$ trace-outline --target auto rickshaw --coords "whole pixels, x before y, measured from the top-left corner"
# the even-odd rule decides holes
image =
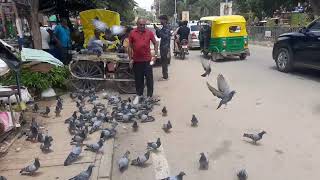
[[[243,16],[235,15],[229,15],[227,16],[218,16],[204,17],[200,19],[200,25],[204,23],[210,26],[211,30],[207,48],[204,43],[203,51],[210,55],[213,61],[219,60],[229,56],[239,56],[241,60],[247,59],[245,58],[251,54],[248,47],[248,35],[246,29],[246,21]]]

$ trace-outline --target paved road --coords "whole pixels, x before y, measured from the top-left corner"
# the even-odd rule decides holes
[[[192,51],[187,61],[173,60],[170,69],[170,80],[166,82],[156,82],[155,92],[162,98],[162,105],[166,105],[169,111],[168,116],[164,118],[160,116],[161,106],[155,109],[156,122],[141,125],[139,132],[134,133],[129,129],[122,129],[116,140],[114,160],[113,180],[139,180],[144,179],[149,180],[163,178],[167,173],[176,174],[180,171],[185,171],[187,180],[236,179],[235,172],[240,168],[246,168],[249,174],[249,179],[260,180],[281,180],[285,179],[296,180],[306,179],[311,180],[318,180],[320,175],[317,171],[320,164],[319,160],[320,140],[319,122],[320,110],[320,99],[319,95],[320,87],[320,73],[308,70],[301,70],[295,73],[286,74],[277,71],[271,56],[272,49],[265,47],[251,46],[252,56],[245,61],[233,60],[213,64],[213,75],[208,80],[214,85],[217,74],[222,73],[237,92],[232,102],[227,107],[216,110],[218,103],[217,99],[209,92],[206,86],[206,79],[201,77],[202,69],[200,61],[199,51]],[[131,167],[123,173],[119,173],[116,162],[120,155],[127,150],[131,150],[131,159],[144,152],[147,141],[156,140],[157,136],[161,138],[163,144],[160,152],[152,155],[149,166],[142,168]],[[256,132],[264,129],[267,133],[259,145],[255,146],[242,139],[243,132]],[[210,160],[210,167],[208,171],[198,171],[198,161],[200,152],[208,153]],[[165,134],[161,129],[161,125],[169,119],[173,124],[173,131],[169,134]],[[201,120],[198,128],[190,128],[190,121],[193,113]],[[158,78],[161,69],[157,68],[155,73]]]

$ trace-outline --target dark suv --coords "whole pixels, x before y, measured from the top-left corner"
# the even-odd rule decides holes
[[[274,45],[273,50],[273,59],[275,60],[278,70],[284,72],[288,72],[295,67],[304,67],[316,69],[320,70],[320,18],[314,21],[307,26],[299,30],[299,32],[287,33],[283,34],[278,37],[277,41]]]

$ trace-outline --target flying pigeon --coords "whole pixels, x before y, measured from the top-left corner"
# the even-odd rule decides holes
[[[150,151],[147,151],[144,155],[138,156],[136,159],[132,160],[131,165],[138,166],[143,166],[149,159],[150,155]]]
[[[178,175],[165,178],[161,179],[162,180],[183,180],[183,176],[187,175],[183,172],[180,172]]]
[[[70,180],[89,180],[91,176],[93,167],[95,167],[94,165],[90,165],[87,170],[81,172],[81,173],[74,177],[69,179]]]
[[[210,75],[211,71],[211,67],[209,62],[207,63],[203,62],[205,61],[203,59],[201,63],[202,63],[202,66],[205,72],[200,76],[205,77],[206,77]]]
[[[247,173],[245,169],[241,169],[243,170],[240,170],[237,174],[238,179],[241,180],[247,180],[248,178],[248,177]]]
[[[139,127],[137,121],[134,121],[132,127],[133,131],[137,131]]]
[[[245,137],[250,138],[253,142],[255,144],[262,139],[263,135],[267,133],[264,131],[263,131],[257,134],[250,134],[244,133],[243,137]]]
[[[156,142],[148,142],[147,145],[147,149],[156,150],[161,146],[161,142],[159,137]]]
[[[216,96],[221,99],[221,100],[217,108],[218,110],[224,103],[225,105],[230,101],[231,101],[233,97],[236,92],[235,91],[231,91],[228,84],[223,76],[224,75],[219,74],[217,78],[218,90],[213,87],[207,82],[207,86],[214,96]]]
[[[198,126],[198,120],[194,114],[192,116],[191,122],[191,126],[196,127],[194,126]]]
[[[93,151],[91,152],[97,152],[101,149],[103,145],[103,141],[105,140],[101,139],[96,143],[87,145],[85,146],[88,147],[83,150]]]
[[[166,107],[164,106],[162,110],[162,116],[167,116],[167,112],[168,114]]]
[[[167,124],[163,124],[163,125],[162,129],[166,132],[168,133],[170,130],[171,128],[172,130],[172,125],[170,121],[169,120]]]
[[[209,161],[205,155],[204,153],[200,153],[200,157],[199,162],[200,166],[199,169],[203,170],[207,170],[209,166]]]
[[[40,149],[44,152],[45,152],[49,151],[51,146],[51,141],[52,143],[53,139],[51,136],[46,135],[45,138],[44,142],[42,142],[44,143],[40,145]]]
[[[64,166],[66,166],[70,165],[77,160],[80,155],[82,151],[82,148],[80,144],[78,144],[74,147],[73,148],[71,152],[70,152],[68,156],[64,162]]]
[[[38,158],[35,158],[35,161],[31,164],[24,168],[20,170],[20,174],[24,175],[23,174],[33,175],[40,167],[40,163]]]
[[[122,172],[126,169],[128,168],[129,162],[129,156],[130,152],[129,151],[125,151],[127,152],[118,160],[118,166],[120,171]]]

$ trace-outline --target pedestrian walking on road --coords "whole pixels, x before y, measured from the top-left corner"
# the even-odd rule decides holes
[[[153,94],[153,84],[154,86],[152,65],[154,62],[155,58],[151,56],[150,41],[153,43],[155,51],[155,56],[157,56],[158,44],[152,31],[145,28],[146,24],[146,20],[140,18],[137,22],[137,28],[131,31],[129,37],[129,42],[130,48],[129,53],[131,68],[133,65],[133,69],[135,77],[136,93],[137,95],[133,102],[133,104],[139,103],[139,99],[143,94],[145,84],[143,83],[146,77],[147,91],[147,96],[152,98]]]
[[[154,27],[156,31],[156,36],[157,34],[158,38],[161,38],[160,45],[160,52],[162,67],[162,72],[163,76],[161,80],[168,80],[168,66],[169,62],[168,53],[170,53],[170,43],[171,33],[170,28],[168,24],[168,16],[166,15],[162,15],[158,17],[163,27],[161,29],[159,28],[154,24]]]

